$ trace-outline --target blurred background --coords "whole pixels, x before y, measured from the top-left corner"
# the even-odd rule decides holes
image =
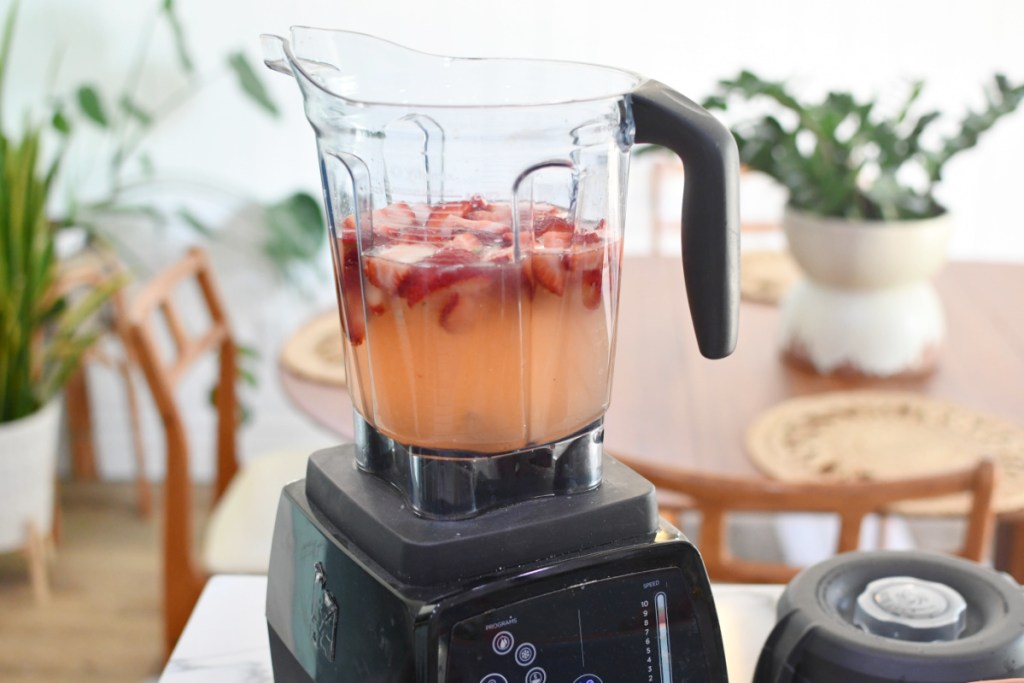
[[[712,2],[645,0],[523,0],[502,4],[477,0],[289,0],[21,0],[3,85],[2,123],[6,131],[19,130],[27,117],[44,115],[59,100],[74,127],[71,136],[58,134],[65,121],[48,121],[44,145],[50,154],[69,141],[52,208],[54,215],[89,217],[80,207],[104,207],[96,224],[134,275],[126,297],[197,243],[208,250],[238,341],[248,349],[242,398],[248,414],[239,438],[241,454],[285,448],[307,452],[336,443],[338,437],[313,425],[283,394],[278,378],[280,346],[305,320],[336,305],[329,257],[317,210],[313,232],[292,240],[285,233],[302,217],[308,230],[311,202],[321,200],[316,148],[294,80],[265,69],[259,47],[260,33],[286,35],[293,24],[366,32],[423,51],[458,56],[548,58],[608,64],[658,79],[699,102],[713,93],[717,82],[747,68],[812,100],[836,89],[899,107],[914,81],[923,81],[920,108],[940,110],[950,126],[985,104],[984,88],[996,72],[1024,84],[1024,3],[1013,0],[838,0],[716,0]],[[937,194],[955,223],[949,256],[954,260],[1024,262],[1024,111],[1001,119],[977,146],[951,160]],[[136,475],[124,384],[114,369],[89,362],[86,372],[96,460],[102,482],[131,482]],[[680,183],[661,186],[653,169],[666,158],[653,153],[633,159],[624,242],[627,252],[639,254],[657,250],[655,224],[678,221]],[[213,413],[209,406],[210,376],[201,372],[181,387],[194,449],[193,478],[211,482]],[[139,391],[146,477],[158,483],[164,477],[163,428],[148,389]],[[763,222],[777,222],[786,194],[769,182],[759,182],[742,198],[743,210]],[[157,587],[154,583],[132,587],[147,615],[143,670],[154,675],[161,663],[155,622]],[[0,606],[0,678],[17,673],[21,649],[37,640],[31,634],[3,649],[3,634],[17,630],[15,615]],[[156,575],[156,522],[139,521],[146,572]],[[109,532],[72,519],[66,537],[98,538]],[[0,568],[0,584],[24,584],[24,568]],[[74,563],[63,560],[63,589],[79,588]],[[79,508],[102,507],[88,490],[77,497]],[[36,660],[49,664],[50,644],[38,642]],[[133,605],[112,617],[121,621],[144,610]],[[65,476],[72,469],[67,442],[60,463]],[[743,235],[758,246],[782,236]],[[120,680],[96,665],[95,680]],[[109,125],[115,116],[131,125],[121,131]],[[30,605],[26,592],[17,594],[18,606]],[[61,247],[74,251],[74,234]],[[4,17],[12,2],[0,0]]]
[[[142,144],[163,185],[155,192],[189,193],[192,209],[216,235],[210,246],[239,337],[262,353],[261,383],[250,392],[254,418],[242,438],[271,448],[303,434],[316,446],[319,438],[280,400],[273,376],[275,349],[283,334],[312,311],[332,305],[328,257],[323,249],[312,268],[285,284],[255,247],[246,213],[253,202],[268,202],[299,189],[320,196],[314,144],[294,81],[262,68],[258,34],[285,34],[291,25],[327,26],[369,33],[421,50],[454,55],[537,57],[606,63],[659,79],[699,101],[711,93],[717,80],[749,67],[765,78],[789,80],[794,90],[810,95],[843,88],[865,97],[892,93],[895,106],[913,78],[926,81],[921,106],[941,108],[956,121],[968,106],[983,104],[982,85],[997,71],[1018,82],[1024,78],[1020,41],[1024,4],[1007,0],[980,0],[970,4],[916,0],[820,3],[810,0],[688,2],[520,0],[512,5],[455,0],[430,2],[359,0],[342,3],[258,0],[178,0],[173,4],[200,86],[188,87],[179,67],[175,33],[156,21],[161,0],[34,0],[22,3],[6,86],[5,124],[13,125],[52,93],[91,83],[101,92],[117,92],[145,53],[137,100],[148,103],[173,102]],[[1024,217],[1021,204],[1024,116],[1011,116],[950,164],[939,196],[955,217],[952,258],[1024,260]],[[154,227],[125,217],[115,233],[141,264],[155,272],[190,243],[204,238],[185,223]],[[90,382],[96,405],[110,405],[95,416],[104,477],[130,477],[132,472],[117,392],[100,375]],[[103,176],[90,170],[93,155],[109,154],[99,136],[77,135],[64,178],[75,195],[103,194]],[[631,176],[626,249],[637,251],[649,247],[650,195],[642,158]],[[253,105],[236,84],[226,59],[239,50],[249,59],[280,113],[274,118]],[[157,478],[163,465],[153,456],[148,466]],[[197,477],[208,477],[210,464],[198,463]]]

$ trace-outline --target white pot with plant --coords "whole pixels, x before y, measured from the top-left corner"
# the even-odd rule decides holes
[[[61,388],[94,338],[87,321],[119,283],[116,279],[88,293],[73,305],[55,295],[56,261],[54,243],[57,226],[47,217],[46,204],[61,155],[44,165],[41,152],[41,127],[28,123],[20,133],[10,136],[0,130],[0,334],[0,552],[22,549],[28,551],[37,594],[46,595],[45,580],[40,584],[43,539],[49,535],[53,515]],[[0,87],[7,66],[14,13],[9,12],[0,51]],[[0,121],[3,114],[0,96]]]
[[[732,80],[721,80],[718,93],[703,103],[710,109],[756,109],[754,116],[732,125],[743,163],[781,183],[790,193],[782,221],[789,248],[804,277],[783,300],[779,342],[784,358],[824,374],[838,373],[887,377],[927,373],[936,365],[945,333],[944,309],[931,281],[944,264],[951,231],[950,216],[934,195],[945,165],[955,155],[975,145],[980,136],[1004,116],[1014,111],[1024,97],[1024,85],[1013,87],[1003,76],[995,75],[984,111],[968,113],[954,135],[927,137],[940,112],[917,113],[914,108],[924,84],[916,81],[899,107],[883,115],[881,103],[859,100],[849,93],[832,91],[819,103],[803,104],[780,82],[769,82],[745,70]]]

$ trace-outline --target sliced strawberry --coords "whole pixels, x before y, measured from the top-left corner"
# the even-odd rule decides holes
[[[474,297],[458,292],[452,292],[446,300],[440,311],[439,320],[441,327],[450,333],[456,334],[469,331],[474,326],[477,317],[475,309],[479,305],[479,301]]]
[[[350,230],[343,230],[337,238],[337,246],[339,262],[344,270],[350,268],[358,270],[358,255],[356,233],[354,229]]]
[[[482,246],[480,239],[472,233],[465,232],[457,234],[446,243],[445,248],[459,249],[472,252],[477,252]]]
[[[426,227],[431,228],[446,227],[445,220],[451,217],[463,217],[471,208],[471,202],[463,201],[457,202],[447,202],[433,206],[426,221]]]
[[[484,220],[503,223],[503,224],[510,225],[512,221],[512,209],[510,205],[506,204],[500,205],[487,205],[481,208],[472,208],[464,214],[464,217],[473,220]]]
[[[354,231],[356,227],[355,214],[350,214],[346,216],[342,223],[343,231]]]
[[[481,257],[485,262],[498,263],[511,263],[514,259],[514,251],[512,247],[489,247],[482,252]]]
[[[554,215],[543,215],[534,219],[534,233],[539,236],[552,232],[572,234],[575,228],[572,222],[560,216]]]
[[[576,231],[572,237],[572,245],[589,246],[601,243],[603,240],[603,236],[596,231]]]
[[[459,216],[451,215],[446,217],[436,226],[447,228],[473,231],[479,233],[488,233],[499,235],[509,230],[509,225],[501,222],[489,220],[475,220]]]
[[[339,304],[342,309],[342,325],[344,333],[353,345],[360,345],[365,337],[365,321],[362,304],[362,283],[358,268],[347,267],[343,266],[340,275],[340,289]]]
[[[447,248],[435,252],[412,268],[400,287],[398,293],[405,298],[409,306],[415,305],[432,292],[442,289],[462,280],[486,274],[485,267],[479,266],[479,260],[474,253],[463,249]]]
[[[408,277],[413,264],[424,260],[434,254],[436,249],[430,245],[416,244],[394,244],[367,256],[365,263],[367,279],[375,286],[390,295],[397,293],[404,282]]]
[[[550,250],[566,250],[572,244],[572,234],[558,231],[548,232],[542,235],[539,241],[543,249]]]
[[[357,346],[361,344],[365,338],[365,320],[362,305],[362,301],[360,296],[351,292],[346,292],[344,298],[343,324],[345,333],[352,345]]]
[[[373,212],[373,230],[375,234],[383,236],[389,241],[401,240],[406,239],[406,232],[415,231],[421,227],[415,211],[407,203],[399,202],[382,208]]]
[[[532,256],[532,279],[556,295],[562,295],[565,289],[566,273],[562,263],[562,253],[555,253],[537,251]]]
[[[373,315],[382,315],[386,309],[386,301],[385,294],[379,289],[375,287],[367,287],[365,293],[366,307],[368,312]]]
[[[601,302],[602,290],[603,270],[598,268],[583,271],[581,275],[581,300],[585,307],[592,310],[598,308]]]
[[[523,289],[527,292],[528,295],[531,299],[535,290],[535,280],[533,272],[533,262],[532,258],[527,258],[520,263],[522,268],[521,275],[521,281]]]
[[[578,272],[599,269],[603,266],[605,250],[603,244],[586,246],[575,246],[568,252],[566,261],[569,269]]]
[[[375,225],[379,222],[390,223],[394,223],[403,226],[410,226],[414,225],[418,222],[416,212],[407,204],[403,202],[399,202],[384,207],[373,212],[373,217]]]

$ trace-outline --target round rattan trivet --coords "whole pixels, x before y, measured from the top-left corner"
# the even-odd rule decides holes
[[[344,386],[346,382],[344,356],[339,319],[336,312],[329,312],[318,316],[304,325],[288,339],[281,353],[281,363],[286,369],[302,378],[330,385]]]
[[[815,395],[788,400],[766,411],[753,422],[747,432],[748,455],[759,469],[775,479],[790,481],[838,482],[856,480],[881,480],[924,475],[966,467],[988,455],[999,464],[1001,477],[996,494],[995,509],[1001,512],[1024,510],[1024,430],[1013,423],[950,403],[910,393],[874,391],[851,391]],[[967,510],[967,496],[954,496],[900,505],[899,510],[921,514],[962,514]]]
[[[800,271],[788,251],[755,250],[741,253],[740,289],[742,298],[747,301],[775,305],[797,280],[800,275]]]

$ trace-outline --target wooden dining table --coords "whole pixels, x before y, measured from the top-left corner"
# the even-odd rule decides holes
[[[762,476],[749,459],[744,445],[747,426],[766,409],[792,397],[832,391],[869,388],[908,391],[948,401],[1024,425],[1024,264],[950,262],[938,276],[935,283],[946,312],[948,330],[936,370],[924,376],[884,379],[816,374],[781,361],[776,342],[780,313],[777,306],[743,301],[740,307],[739,338],[734,354],[722,360],[707,360],[698,351],[690,318],[679,256],[628,256],[624,258],[612,396],[605,418],[605,445],[611,451],[715,473]],[[352,404],[344,388],[315,383],[282,369],[281,380],[286,393],[302,411],[343,438],[352,438]],[[998,563],[1024,581],[1024,511],[1002,512],[997,547]]]

